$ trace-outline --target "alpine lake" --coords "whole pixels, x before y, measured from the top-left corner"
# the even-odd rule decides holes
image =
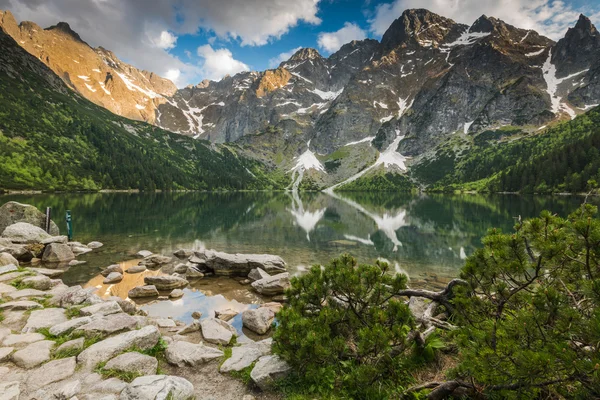
[[[453,278],[458,276],[466,258],[481,246],[481,238],[491,227],[507,232],[512,231],[516,218],[537,217],[542,210],[548,210],[565,217],[583,202],[582,196],[558,196],[405,194],[401,193],[289,193],[281,192],[193,193],[125,193],[0,195],[1,204],[12,200],[37,206],[41,211],[52,206],[52,218],[66,235],[65,212],[71,210],[73,225],[73,240],[81,242],[100,241],[104,246],[77,258],[87,263],[68,268],[62,278],[67,285],[97,286],[99,296],[117,295],[126,299],[129,289],[142,284],[144,276],[162,272],[149,270],[140,274],[124,274],[124,279],[116,284],[105,285],[99,271],[111,264],[120,263],[124,270],[140,261],[135,255],[141,249],[169,256],[178,249],[210,249],[230,253],[275,254],[283,258],[291,275],[301,274],[315,264],[324,264],[343,253],[350,253],[362,263],[371,263],[380,258],[387,260],[396,272],[408,274],[410,286],[440,290]],[[205,316],[212,316],[217,309],[231,308],[239,312],[270,300],[252,291],[250,286],[232,278],[208,276],[190,284],[182,298],[174,300],[152,300],[142,305],[149,315],[191,322],[193,311],[200,311]],[[242,332],[241,313],[230,322]]]

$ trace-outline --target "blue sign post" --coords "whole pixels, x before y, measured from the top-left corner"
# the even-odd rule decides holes
[[[73,238],[72,221],[71,211],[67,209],[66,214],[66,218],[67,230],[68,240],[71,241],[72,241]]]

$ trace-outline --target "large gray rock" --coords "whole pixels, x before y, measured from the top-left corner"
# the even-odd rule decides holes
[[[45,214],[43,213],[34,206],[13,201],[9,201],[0,207],[0,232],[2,232],[9,226],[19,222],[25,222],[40,228],[45,228],[46,220]],[[59,227],[51,220],[50,229],[50,235],[55,236],[59,235]]]
[[[280,272],[285,271],[285,263],[281,257],[267,254],[231,254],[209,250],[201,252],[195,252],[194,257],[200,260],[204,259],[205,266],[213,270],[216,275],[229,276],[234,276],[247,277],[251,270],[255,268],[261,268],[268,272]]]
[[[79,338],[68,341],[64,343],[57,348],[55,349],[55,353],[58,353],[72,350],[76,350],[80,351],[83,350],[85,343],[85,338],[83,337],[79,337]]]
[[[7,297],[14,300],[26,298],[39,297],[43,297],[46,293],[46,292],[35,289],[34,289],[28,288],[30,289],[23,289],[12,292],[6,295],[6,297]]]
[[[194,398],[194,387],[190,382],[183,378],[177,376],[161,375],[151,375],[137,378],[126,387],[121,393],[120,400],[188,400]]]
[[[133,315],[137,312],[137,308],[134,302],[130,300],[119,298],[121,297],[114,296],[111,296],[105,300],[112,301],[116,301],[124,312],[128,314]]]
[[[103,316],[104,317],[97,318],[90,322],[75,329],[74,334],[82,334],[87,337],[93,337],[98,336],[102,337],[125,331],[133,330],[137,327],[138,323],[137,319],[125,313],[120,313]]]
[[[51,236],[42,229],[26,222],[18,222],[5,228],[2,234],[2,237],[7,239],[14,243],[31,244],[36,243],[40,243],[44,240],[51,238]]]
[[[13,301],[1,304],[0,305],[0,310],[28,310],[38,308],[42,308],[42,305],[37,302],[33,301],[25,300],[20,300],[16,301]],[[10,293],[12,292],[7,292]]]
[[[42,241],[41,244],[46,245],[53,243],[58,243],[67,244],[68,242],[68,237],[63,235],[64,236],[53,236],[49,238]]]
[[[104,284],[116,283],[121,281],[123,280],[123,276],[121,273],[117,272],[111,272],[103,281]]]
[[[30,344],[24,348],[12,354],[12,359],[15,364],[21,368],[30,369],[36,367],[44,362],[49,360],[51,351],[55,344],[55,342],[47,340],[43,340]]]
[[[254,289],[258,292],[265,295],[275,295],[284,293],[287,288],[289,288],[290,284],[289,273],[286,272],[272,276],[267,277],[256,281],[251,284]]]
[[[3,339],[2,344],[3,346],[12,347],[22,347],[32,343],[44,340],[45,336],[39,333],[27,333],[25,334],[9,334]]]
[[[0,266],[11,265],[11,264],[17,266],[19,265],[19,261],[9,253],[7,252],[4,252],[0,253]]]
[[[123,271],[122,267],[118,264],[112,264],[104,269],[101,273],[102,276],[107,277],[110,273],[117,272],[121,274],[123,273]]]
[[[226,345],[229,344],[233,336],[237,334],[236,329],[225,321],[215,318],[206,318],[200,321],[201,326],[202,334],[205,340],[210,343],[222,345]]]
[[[189,283],[188,281],[182,278],[170,275],[165,275],[163,276],[148,276],[144,277],[144,283],[147,285],[154,285],[157,290],[170,290],[187,286]]]
[[[67,318],[65,314],[65,310],[61,308],[46,308],[48,309],[37,310],[33,310],[30,315],[25,326],[23,327],[22,332],[27,333],[31,332],[35,332],[42,328],[49,328],[53,326],[67,321]]]
[[[52,286],[52,281],[49,277],[42,275],[27,277],[22,280],[22,284],[28,287],[35,289],[44,291],[49,290]]]
[[[169,344],[165,352],[166,359],[169,363],[180,367],[189,366],[198,366],[223,356],[223,352],[217,349],[200,344],[195,344],[183,341],[176,341],[170,344]]]
[[[240,371],[250,366],[261,357],[271,353],[272,339],[270,338],[264,340],[232,348],[232,356],[222,364],[220,368],[220,372]]]
[[[149,268],[156,268],[163,265],[170,263],[173,259],[170,257],[157,254],[154,254],[144,258],[140,263],[140,264],[145,265]]]
[[[83,351],[77,358],[77,362],[83,365],[87,368],[93,368],[100,362],[107,361],[122,352],[135,346],[143,351],[151,348],[156,345],[160,337],[159,329],[154,326],[147,326],[137,330],[123,333],[106,339],[100,342],[95,343]]]
[[[122,313],[123,311],[119,305],[116,301],[107,301],[85,307],[80,310],[81,315],[106,315],[118,313]]]
[[[215,310],[215,317],[219,319],[224,321],[228,321],[232,319],[240,313],[234,309],[228,308],[227,309]]]
[[[18,267],[14,264],[10,264],[6,265],[0,266],[0,275],[5,274],[12,272],[14,272],[18,270]]]
[[[127,269],[125,272],[129,274],[139,273],[143,272],[147,270],[147,267],[144,265],[135,265],[137,266],[133,266]]]
[[[52,298],[51,302],[56,305],[62,307],[67,308],[75,305],[79,305],[90,302],[88,301],[92,298],[93,294],[96,290],[96,288],[88,288],[84,289],[80,286],[76,285],[58,293]]]
[[[274,320],[275,314],[271,309],[267,308],[259,308],[257,309],[245,310],[242,314],[242,320],[243,326],[255,333],[260,334],[264,334],[269,331]]]
[[[46,247],[42,256],[42,261],[49,262],[66,262],[75,259],[75,256],[72,250],[68,245],[57,243],[52,243]]]
[[[37,268],[28,268],[32,271],[38,274],[46,276],[52,279],[54,279],[58,278],[64,274],[66,270],[60,269],[59,269]]]
[[[32,391],[46,386],[52,383],[66,379],[74,374],[76,366],[76,357],[69,357],[71,358],[60,359],[53,361],[51,361],[30,372],[27,379],[27,386]]]
[[[132,289],[128,292],[128,297],[131,298],[138,298],[151,297],[158,296],[159,294],[157,289],[155,285],[146,285],[142,286],[138,286]]]
[[[257,281],[262,279],[267,278],[270,276],[267,272],[260,268],[253,268],[248,275],[248,278],[253,281]]]
[[[10,381],[8,382],[0,382],[0,400],[19,400],[20,396],[20,381]]]
[[[128,352],[111,359],[104,367],[105,370],[114,370],[122,372],[136,373],[142,375],[155,375],[158,367],[158,362],[156,358],[138,353],[139,352]]]
[[[291,367],[283,360],[276,355],[268,355],[260,358],[255,365],[250,374],[250,376],[254,383],[262,390],[267,390],[273,385],[275,381],[285,377],[289,374]]]

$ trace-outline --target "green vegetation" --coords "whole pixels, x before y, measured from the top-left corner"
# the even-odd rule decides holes
[[[293,366],[293,373],[278,384],[278,388],[290,399],[322,398],[326,399],[347,398],[367,399],[388,398],[437,399],[454,398],[524,399],[561,398],[584,399],[600,397],[600,223],[597,207],[585,204],[564,219],[544,210],[538,218],[517,222],[513,232],[505,234],[493,228],[482,240],[483,246],[468,258],[459,279],[452,281],[445,290],[438,292],[405,288],[406,276],[393,274],[386,264],[358,265],[351,256],[342,256],[323,268],[315,265],[307,275],[294,278],[287,294],[290,303],[278,315],[279,322],[274,335],[274,350]],[[438,311],[430,316],[423,315],[416,325],[404,301],[407,297],[422,297],[439,304]]]
[[[378,171],[378,172],[361,177],[336,189],[336,191],[362,191],[369,192],[373,191],[386,192],[396,191],[409,192],[415,189],[415,185],[408,176],[392,172]]]
[[[106,369],[104,368],[107,362],[100,362],[93,371],[101,375],[104,379],[113,378],[113,377],[129,383],[133,381],[134,379],[143,375],[139,373],[135,372],[124,371],[112,369]]]
[[[185,189],[208,190],[229,190],[279,188],[278,184],[268,178],[261,163],[241,156],[233,146],[218,146],[171,133],[145,123],[133,121],[117,116],[68,90],[50,70],[22,49],[6,34],[0,32],[0,45],[3,50],[0,56],[0,189],[83,190],[116,189],[165,190]]]

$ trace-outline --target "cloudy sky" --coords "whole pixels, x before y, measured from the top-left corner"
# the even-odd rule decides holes
[[[119,58],[137,67],[149,70],[171,79],[179,86],[198,83],[203,79],[217,80],[226,74],[233,74],[246,70],[260,70],[275,67],[301,47],[315,47],[324,55],[329,55],[351,40],[369,37],[379,39],[395,18],[408,8],[425,8],[463,23],[470,24],[482,14],[499,18],[519,27],[536,30],[556,40],[575,22],[580,12],[588,15],[594,23],[600,24],[600,0],[332,0],[0,0],[0,8],[12,11],[18,20],[32,20],[45,28],[64,20],[92,46],[102,46],[115,52]]]

